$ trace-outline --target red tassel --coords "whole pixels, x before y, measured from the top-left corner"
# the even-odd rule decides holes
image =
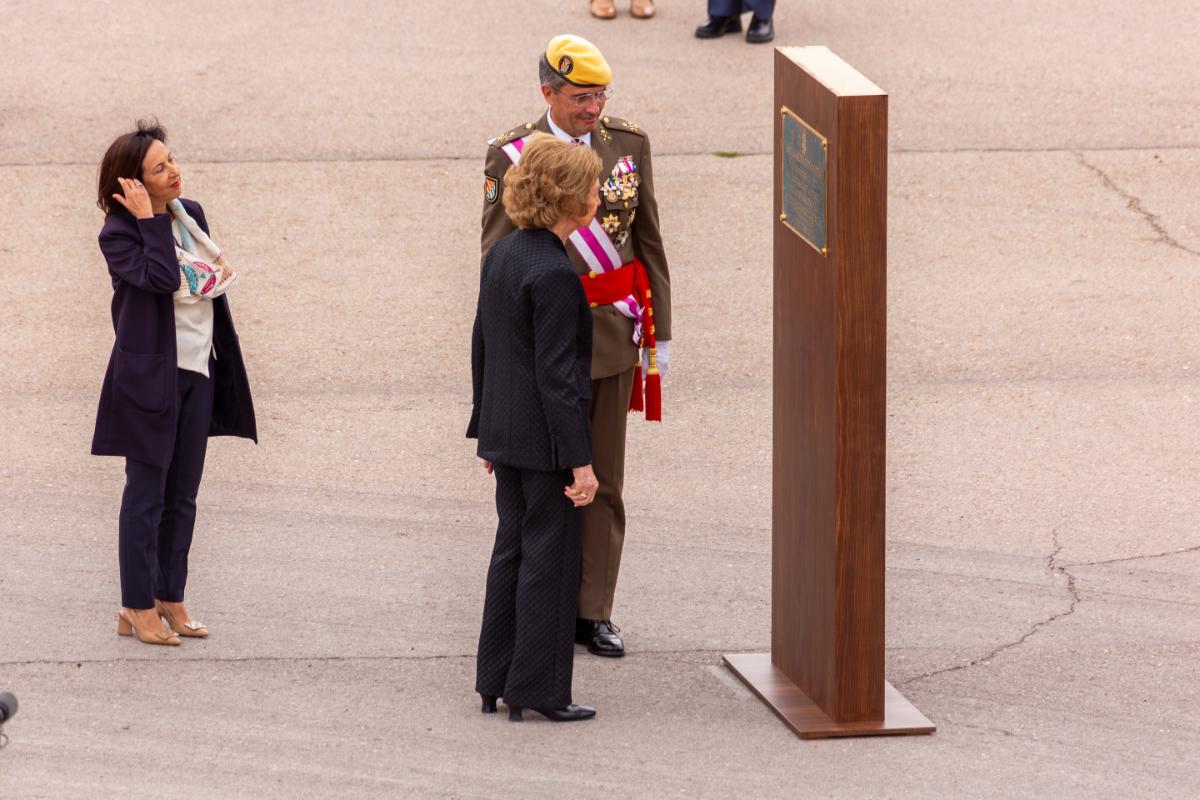
[[[629,411],[640,411],[644,410],[643,397],[643,385],[641,364],[639,363],[635,369],[634,373],[633,384],[629,407]]]
[[[656,373],[648,375],[646,379],[645,406],[646,413],[645,417],[647,421],[661,421],[662,417],[661,375]]]

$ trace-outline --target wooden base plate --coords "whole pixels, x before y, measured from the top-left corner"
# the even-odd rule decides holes
[[[885,681],[885,716],[884,720],[857,722],[838,722],[832,719],[783,673],[773,664],[769,653],[761,654],[732,654],[722,657],[725,664],[802,739],[858,736],[930,734],[937,728],[889,683]]]

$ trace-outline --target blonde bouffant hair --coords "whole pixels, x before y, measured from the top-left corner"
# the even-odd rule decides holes
[[[525,139],[525,146],[518,164],[509,168],[504,177],[503,205],[509,217],[519,229],[551,228],[565,217],[582,216],[588,212],[602,167],[601,159],[591,148],[567,142],[545,133],[537,133]]]

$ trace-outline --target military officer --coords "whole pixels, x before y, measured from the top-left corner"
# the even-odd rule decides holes
[[[601,487],[594,503],[584,509],[581,571],[576,639],[596,655],[623,656],[625,646],[611,617],[625,531],[625,510],[622,498],[627,416],[631,410],[645,410],[647,420],[660,419],[660,374],[668,366],[671,331],[670,282],[654,194],[650,144],[646,133],[636,124],[607,114],[604,107],[611,96],[611,69],[599,50],[584,38],[568,35],[554,37],[538,60],[541,91],[548,106],[546,112],[490,141],[485,161],[482,252],[514,229],[501,204],[505,171],[519,160],[524,138],[538,130],[595,150],[602,160],[601,202],[592,225],[574,232],[566,248],[587,292],[593,314],[592,396],[589,413],[593,432],[593,465]]]

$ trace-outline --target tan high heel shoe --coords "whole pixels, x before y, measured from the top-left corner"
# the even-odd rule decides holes
[[[612,0],[590,0],[589,5],[589,10],[592,16],[601,19],[614,19],[617,15],[617,11]]]
[[[179,636],[191,638],[207,638],[209,633],[205,625],[199,621],[193,620],[182,624],[161,601],[155,600],[155,607],[158,612],[166,621],[169,627]]]
[[[117,634],[123,636],[135,635],[138,640],[147,644],[177,646],[181,644],[181,640],[171,631],[161,630],[151,632],[145,631],[138,626],[134,615],[126,616],[122,611],[117,614]]]
[[[631,0],[630,12],[633,17],[643,19],[647,19],[651,18],[655,15],[656,11],[653,0]]]

